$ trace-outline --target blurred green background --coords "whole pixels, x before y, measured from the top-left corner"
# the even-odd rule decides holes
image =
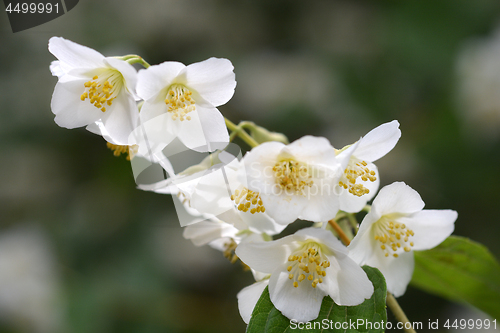
[[[378,161],[382,186],[402,180],[419,192],[429,209],[456,209],[459,213],[455,233],[485,244],[498,257],[500,253],[498,206],[500,177],[500,54],[495,31],[500,21],[500,3],[496,0],[398,1],[198,0],[110,1],[82,0],[75,8],[58,19],[22,32],[12,34],[6,13],[0,14],[0,332],[152,333],[161,332],[243,332],[246,328],[238,313],[236,293],[252,282],[252,277],[208,247],[198,248],[183,238],[171,197],[137,190],[128,161],[114,157],[101,138],[82,129],[69,130],[57,127],[50,109],[51,94],[57,80],[50,74],[49,65],[55,58],[46,50],[49,37],[60,36],[93,48],[108,56],[137,53],[154,65],[170,59],[188,64],[214,56],[228,58],[233,62],[238,83],[233,100],[218,109],[232,121],[251,120],[271,130],[283,132],[292,140],[307,134],[327,137],[337,149],[353,142],[379,124],[396,119],[401,123],[402,137],[393,152]],[[411,320],[427,323],[429,319],[477,318],[484,315],[473,309],[445,301],[410,287],[399,301]]]

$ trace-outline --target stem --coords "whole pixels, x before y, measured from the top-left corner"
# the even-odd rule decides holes
[[[349,221],[354,229],[355,233],[356,234],[358,230],[358,222],[356,218],[353,213],[348,213],[347,216]]]
[[[243,141],[253,148],[259,145],[257,141],[256,141],[246,132],[242,129],[240,125],[236,125],[226,118],[225,117],[225,122],[228,129],[232,131],[230,139],[235,137],[235,136],[239,136]],[[237,134],[233,135],[233,133]]]
[[[126,60],[129,64],[140,63],[143,67],[147,68],[150,67],[150,64],[146,62],[143,58],[139,56],[134,56],[136,57],[132,57]]]
[[[343,243],[347,246],[350,244],[350,240],[340,227],[336,222],[335,219],[331,219],[333,220],[329,220],[328,222],[338,234]]]
[[[365,205],[361,211],[364,211],[368,213],[371,211],[371,205],[367,204],[368,205]]]
[[[388,292],[387,295],[387,299],[386,301],[388,306],[391,310],[397,320],[403,324],[403,327],[406,332],[411,333],[416,333],[416,332],[412,327],[411,323],[408,319],[404,312],[395,298],[392,294]],[[409,329],[406,324],[406,323],[409,323]]]

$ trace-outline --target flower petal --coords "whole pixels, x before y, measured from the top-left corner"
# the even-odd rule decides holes
[[[188,148],[196,151],[201,152],[213,151],[221,147],[216,144],[212,147],[207,139],[206,135],[204,131],[204,127],[200,118],[200,114],[197,110],[188,114],[192,118],[189,120],[180,121],[179,119],[173,120],[173,125],[177,127],[177,134],[180,141]],[[227,129],[225,132],[227,133]]]
[[[352,240],[348,247],[349,251],[349,256],[359,265],[363,265],[373,254],[378,252],[379,250],[376,243],[373,238],[372,229],[373,223],[375,223],[378,219],[373,212],[369,212],[364,218],[355,237]]]
[[[125,61],[114,58],[109,57],[105,59],[105,63],[110,67],[115,69],[119,71],[123,77],[127,91],[135,97],[133,98],[137,100],[139,99],[136,93],[137,77],[137,72],[134,67]]]
[[[66,72],[70,69],[75,68],[87,68],[104,67],[104,56],[100,53],[90,48],[81,45],[60,37],[52,37],[49,41],[48,49],[53,55],[59,59],[61,68]]]
[[[286,225],[295,221],[310,202],[307,197],[299,195],[288,195],[283,192],[279,194],[271,194],[259,193],[267,214],[278,223],[281,224]],[[277,193],[282,189],[277,187]]]
[[[103,112],[95,107],[87,101],[81,101],[80,97],[84,90],[85,79],[73,79],[66,75],[64,75],[56,85],[52,96],[51,105],[52,112],[56,115],[55,121],[59,126],[67,128],[75,128],[88,125],[100,119]]]
[[[297,246],[291,236],[287,236],[280,239],[270,242],[242,243],[236,249],[237,256],[246,264],[256,270],[265,273],[271,273],[275,270],[277,266],[281,265],[287,261],[290,254]],[[286,266],[284,270],[286,272]]]
[[[229,136],[227,128],[225,124],[224,118],[217,108],[206,108],[199,106],[196,109],[198,114],[206,141],[208,145],[208,151],[213,151],[216,149],[222,149],[226,146],[229,141]]]
[[[176,79],[179,74],[186,66],[179,62],[163,62],[162,64],[150,66],[149,68],[140,70],[138,73],[137,94],[144,100],[149,100],[156,97],[161,90],[165,89],[163,100],[164,100],[167,92],[166,90],[172,83],[176,83]]]
[[[225,212],[234,210],[234,203],[231,201],[229,191],[229,185],[226,181],[228,170],[224,170],[227,168],[215,168],[199,173],[198,183],[195,188],[195,190],[191,197],[191,204],[193,207],[201,212],[205,212],[210,214],[217,215],[221,214]]]
[[[139,112],[135,101],[132,95],[122,90],[118,95],[106,112],[103,112],[101,117],[103,125],[115,143],[122,145],[131,145],[137,143],[132,133],[138,124]]]
[[[267,213],[258,213],[252,214],[248,212],[239,211],[239,215],[242,220],[247,224],[249,228],[255,232],[261,233],[265,233],[269,235],[275,235],[280,233],[286,228],[287,224],[279,224],[274,221]]]
[[[410,214],[422,210],[425,205],[417,191],[416,191],[403,182],[396,182],[382,188],[374,200],[372,206],[372,211],[380,217],[387,214],[396,213]]]
[[[381,251],[373,252],[372,257],[364,263],[364,264],[377,268],[385,276],[388,291],[392,293],[396,297],[402,296],[405,292],[408,285],[412,277],[414,269],[414,254],[411,252],[402,252],[397,259],[391,256],[385,258]]]
[[[185,227],[183,233],[183,237],[192,241],[195,246],[202,246],[207,244],[217,239],[224,237],[232,237],[240,231],[233,226],[229,224],[222,222],[209,220],[205,220],[194,224],[189,225]]]
[[[268,285],[269,281],[268,279],[255,283],[242,289],[237,295],[239,312],[244,322],[248,324],[251,318],[252,313],[258,301],[266,286]]]
[[[203,99],[215,107],[227,103],[231,98],[233,96],[236,84],[235,75],[233,71],[234,67],[230,61],[226,59],[216,58],[211,58],[204,61],[192,64],[187,66],[181,75],[185,78],[186,86],[189,88],[193,88]]]
[[[340,269],[334,279],[338,285],[338,292],[336,297],[331,296],[337,305],[352,306],[361,304],[365,299],[369,299],[372,295],[374,291],[373,285],[362,268],[349,257],[347,256],[337,254],[335,257],[339,265]],[[330,272],[327,271],[326,279],[330,279],[332,285],[334,283],[331,279]]]
[[[166,111],[166,105],[163,103],[152,103],[145,101],[139,114],[141,122],[141,126],[136,131],[136,137],[144,138],[144,142],[140,147],[148,146],[151,147],[156,147],[155,151],[163,148],[177,137],[178,129],[175,122],[172,118]]]
[[[285,146],[283,143],[275,142],[266,142],[254,148],[244,156],[243,160],[244,166],[244,170],[242,170],[240,181],[248,188],[253,191],[261,193],[272,193],[275,183],[273,168],[277,162],[277,157],[280,152]]]
[[[456,211],[450,210],[423,210],[410,216],[398,219],[398,222],[406,224],[407,228],[414,232],[414,236],[411,238],[414,243],[412,250],[427,250],[435,247],[445,240],[454,230],[454,223],[456,220],[458,215]]]
[[[338,162],[336,158],[335,150],[328,140],[323,137],[316,137],[307,135],[291,143],[287,147],[297,160],[307,161],[308,164],[315,165],[326,165],[333,169],[337,166]]]
[[[301,229],[294,234],[295,239],[298,241],[305,241],[308,239],[315,238],[315,241],[323,244],[330,248],[334,253],[338,254],[347,255],[348,251],[346,247],[329,231],[321,228],[310,227]]]
[[[312,288],[310,281],[306,280],[300,283],[297,288],[294,287],[287,271],[287,263],[278,266],[271,276],[269,283],[269,288],[270,298],[275,307],[282,312],[283,315],[290,319],[294,319],[300,322],[305,322],[313,320],[318,317],[322,302],[326,292],[321,288]]]
[[[329,186],[319,186],[315,183],[306,193],[310,191],[315,194],[308,193],[307,196],[309,199],[307,205],[303,208],[298,217],[304,220],[316,222],[328,221],[334,218],[339,210],[340,203],[338,195],[335,192],[335,188],[333,184]],[[322,190],[326,193],[321,193]],[[315,193],[317,190],[318,194]]]
[[[52,61],[50,67],[49,66],[52,75],[55,76],[60,77],[67,73],[66,72],[62,67],[61,68],[60,61]]]
[[[399,123],[396,119],[391,122],[386,123],[379,126],[367,133],[360,141],[359,145],[353,155],[362,160],[373,162],[384,156],[393,149],[401,136],[401,132],[399,129]]]

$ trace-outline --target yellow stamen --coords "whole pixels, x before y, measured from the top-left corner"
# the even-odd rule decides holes
[[[231,200],[234,201],[237,206],[237,209],[244,212],[250,210],[251,215],[252,214],[265,212],[265,209],[263,205],[258,192],[254,192],[244,187],[241,191],[236,189],[234,193],[235,194],[231,195]]]
[[[186,115],[189,113],[196,110],[195,103],[194,99],[191,97],[192,93],[188,88],[183,85],[179,84],[173,84],[170,89],[165,99],[165,104],[168,106],[167,111],[170,113],[173,120],[177,120],[178,117],[180,121],[191,120],[191,116]]]
[[[367,169],[367,161],[360,161],[353,157],[352,157],[342,176],[339,181],[339,186],[343,187],[344,189],[348,189],[349,193],[361,197],[361,196],[369,193],[369,189],[362,184],[356,184],[357,178],[361,178],[362,181],[367,181],[374,182],[376,179],[374,171]]]

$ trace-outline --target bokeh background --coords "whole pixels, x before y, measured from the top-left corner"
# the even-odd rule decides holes
[[[49,106],[56,79],[50,75],[49,64],[54,58],[46,49],[50,36],[61,36],[97,50],[107,56],[138,53],[153,65],[172,59],[187,64],[215,56],[232,60],[238,84],[233,100],[218,109],[232,121],[251,120],[272,130],[282,132],[292,140],[307,134],[327,137],[337,149],[353,142],[379,124],[398,118],[403,136],[394,150],[378,162],[382,185],[403,180],[419,192],[430,209],[451,208],[459,212],[455,233],[483,243],[498,257],[500,253],[498,207],[500,193],[500,3],[496,0],[391,1],[205,0],[175,0],[113,1],[81,0],[79,4],[64,16],[38,27],[13,34],[5,12],[0,15],[0,332],[80,333],[243,332],[246,326],[238,315],[236,293],[251,283],[253,278],[209,247],[197,248],[184,238],[170,197],[136,190],[130,164],[123,158],[114,157],[101,138],[82,129],[67,130],[56,126]],[[467,306],[451,303],[411,287],[399,301],[411,320],[427,323],[429,319],[477,318],[485,315]]]

